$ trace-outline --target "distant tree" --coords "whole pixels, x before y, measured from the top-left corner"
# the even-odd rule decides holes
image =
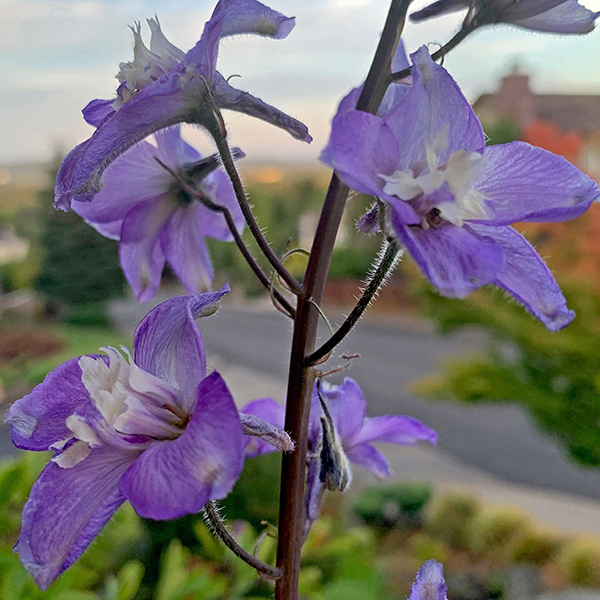
[[[499,120],[495,125],[484,128],[488,139],[487,145],[493,145],[509,143],[521,139],[521,133],[519,127],[513,122],[506,120]]]
[[[435,322],[441,332],[449,332],[475,326],[486,332],[489,344],[486,350],[447,363],[438,374],[422,380],[415,385],[415,392],[434,398],[453,398],[468,403],[497,401],[518,403],[527,408],[539,427],[556,438],[578,463],[596,467],[600,466],[600,329],[600,302],[597,293],[581,282],[572,282],[567,286],[561,281],[569,306],[576,311],[577,317],[567,328],[557,333],[549,332],[515,303],[508,303],[498,290],[482,289],[465,300],[445,298],[431,290],[428,284],[417,285],[415,290],[427,315]]]
[[[50,168],[48,185],[39,193],[40,243],[42,254],[41,270],[35,287],[49,298],[60,301],[70,306],[101,302],[107,299],[123,294],[124,280],[119,264],[118,243],[103,237],[72,211],[66,213],[55,210],[52,205],[54,197],[54,181],[60,162],[57,157]]]

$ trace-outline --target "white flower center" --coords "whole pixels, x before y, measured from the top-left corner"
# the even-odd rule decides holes
[[[483,156],[479,153],[466,150],[459,150],[453,153],[444,165],[438,167],[439,157],[448,147],[448,126],[443,126],[432,142],[426,145],[426,164],[413,165],[409,168],[396,171],[391,176],[379,175],[385,182],[384,192],[408,203],[422,216],[421,226],[425,229],[436,224],[441,220],[449,222],[458,227],[462,226],[465,220],[479,220],[492,218],[493,214],[484,197],[474,186],[481,178],[485,164]]]
[[[79,360],[83,384],[90,396],[92,404],[99,410],[100,417],[91,420],[77,414],[68,417],[66,423],[73,436],[54,445],[52,449],[61,450],[68,443],[74,440],[67,448],[53,459],[60,467],[68,468],[76,465],[88,456],[92,448],[104,445],[118,446],[123,449],[143,449],[144,445],[154,440],[176,439],[183,431],[190,417],[177,391],[165,382],[139,368],[133,361],[127,350],[123,348],[127,358],[113,348],[101,348],[109,355],[109,365],[104,359],[84,356]]]
[[[141,36],[141,25],[138,21],[131,29],[134,37],[134,57],[132,61],[120,63],[120,70],[116,77],[118,81],[122,84],[119,88],[118,96],[113,105],[116,111],[136,93],[166,73],[180,63],[185,58],[185,53],[168,41],[162,31],[157,15],[155,18],[146,20],[151,31],[150,49],[145,45]]]

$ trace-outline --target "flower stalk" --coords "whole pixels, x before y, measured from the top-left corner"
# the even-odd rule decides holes
[[[385,283],[398,262],[398,258],[401,248],[397,240],[393,239],[386,243],[374,266],[366,287],[357,303],[343,323],[327,341],[305,359],[305,366],[311,366],[317,364],[335,348],[349,334],[380,289]]]
[[[280,569],[267,564],[248,552],[240,546],[229,532],[219,513],[217,505],[213,502],[209,502],[204,506],[203,511],[205,518],[213,533],[217,537],[237,556],[242,560],[255,569],[263,576],[274,581],[282,576]]]
[[[318,224],[297,308],[292,345],[288,384],[285,429],[296,442],[296,451],[283,456],[280,501],[277,565],[282,571],[282,577],[277,581],[275,600],[297,600],[300,565],[300,554],[304,535],[304,493],[306,473],[306,457],[308,442],[308,428],[314,373],[312,368],[305,366],[305,358],[314,350],[319,314],[313,302],[321,304],[337,231],[339,227],[349,188],[334,174],[331,179]],[[392,0],[383,32],[357,106],[358,110],[374,113],[382,100],[390,80],[391,62],[403,28],[410,0]]]

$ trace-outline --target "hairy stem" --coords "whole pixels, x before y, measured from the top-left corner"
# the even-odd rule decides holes
[[[309,366],[317,364],[321,359],[327,355],[347,336],[358,321],[374,297],[385,282],[391,272],[396,267],[398,255],[401,249],[396,240],[392,240],[387,243],[385,250],[379,259],[370,277],[366,288],[355,306],[343,323],[331,337],[320,347],[311,354],[305,358],[305,365]]]
[[[216,145],[225,169],[228,174],[233,186],[235,194],[247,224],[261,251],[277,273],[294,294],[298,295],[302,292],[302,287],[298,281],[293,277],[285,267],[277,255],[273,250],[261,230],[248,203],[245,191],[230,151],[226,138],[219,136],[215,136]]]
[[[473,25],[463,25],[463,27],[443,46],[432,55],[432,60],[437,60],[444,57],[468,36],[475,28]],[[412,71],[412,65],[400,71],[395,72],[391,74],[391,81],[399,81],[409,76]]]
[[[314,350],[319,314],[314,304],[321,304],[336,235],[349,191],[334,173],[325,198],[310,255],[295,318],[287,393],[285,429],[296,442],[296,451],[283,456],[281,481],[277,565],[282,571],[282,577],[277,581],[275,600],[297,600],[300,568],[300,554],[303,541],[304,519],[304,496],[310,398],[314,379],[314,370],[304,365],[305,357]],[[392,0],[385,26],[356,109],[375,113],[384,95],[390,80],[391,63],[404,23],[410,0]]]
[[[240,546],[230,534],[225,524],[222,520],[217,507],[213,502],[208,502],[203,509],[204,515],[212,530],[215,536],[219,538],[233,553],[259,572],[266,577],[275,580],[281,577],[281,572],[279,568],[267,564],[248,552]]]
[[[223,214],[229,229],[240,252],[262,285],[271,293],[273,298],[281,307],[283,312],[293,319],[295,315],[295,310],[285,297],[274,287],[272,282],[263,271],[250,252],[236,226],[232,215],[228,208],[215,203],[192,186],[176,172],[166,165],[159,159],[155,157],[156,161],[177,180],[186,193],[200,202],[210,210],[216,212]]]

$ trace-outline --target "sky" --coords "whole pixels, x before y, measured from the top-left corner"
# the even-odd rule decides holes
[[[0,165],[47,160],[58,150],[67,151],[90,135],[92,130],[83,120],[80,110],[93,98],[112,98],[117,83],[114,78],[120,63],[132,59],[132,37],[128,25],[158,14],[168,39],[186,52],[197,42],[216,0],[0,0],[0,67],[4,75],[0,84]],[[289,138],[288,134],[243,115],[225,113],[232,143],[241,147],[252,161],[314,162],[327,140],[330,120],[341,97],[364,79],[385,20],[388,4],[385,0],[272,0],[266,4],[289,16],[296,16],[296,28],[286,40],[272,40],[249,36],[223,40],[217,69],[225,76],[240,75],[233,83],[305,122],[315,140],[310,146]],[[553,36],[502,26],[480,30],[446,57],[444,64],[472,102],[482,93],[495,91],[498,80],[517,63],[532,76],[532,87],[539,93],[600,93],[600,28],[587,36]],[[418,25],[408,24],[403,37],[409,51],[430,43],[433,51],[456,32],[462,17],[456,14],[437,18]],[[211,149],[203,132],[187,126],[185,136],[203,151]],[[600,0],[581,0],[589,9],[600,10]],[[414,0],[413,11],[431,0]]]

